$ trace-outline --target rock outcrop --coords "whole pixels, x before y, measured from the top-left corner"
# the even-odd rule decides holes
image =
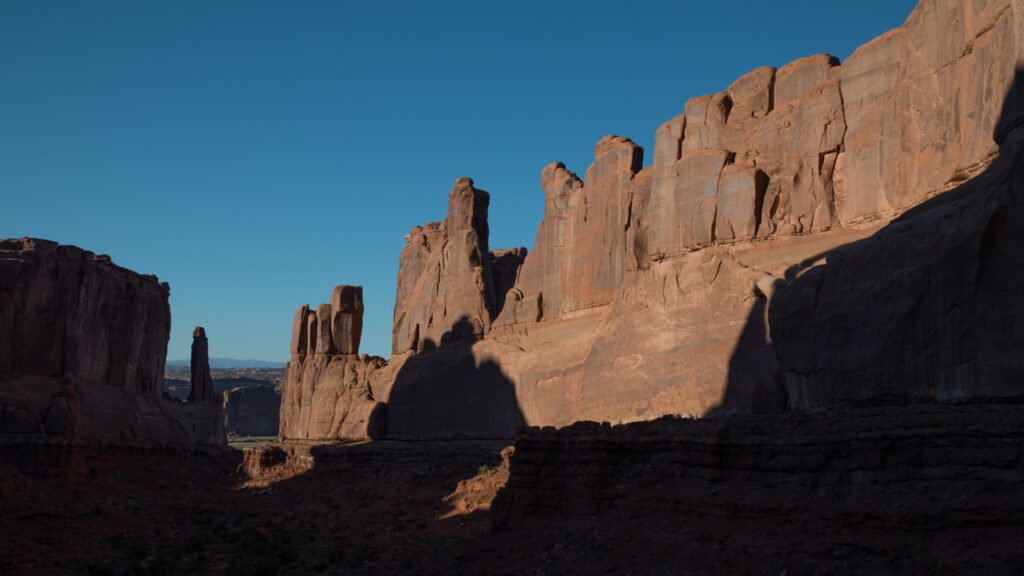
[[[490,195],[475,188],[471,178],[459,178],[450,192],[447,216],[441,222],[413,228],[400,257],[393,335],[392,354],[435,347],[443,341],[481,337],[489,331],[495,306],[494,290],[488,246],[487,212]],[[459,331],[454,330],[459,322]]]
[[[1017,142],[1024,116],[1020,75],[1024,65],[1024,4],[1019,0],[922,0],[902,26],[864,45],[843,62],[828,54],[809,56],[778,68],[764,66],[740,77],[721,93],[690,98],[679,114],[656,130],[652,165],[643,168],[643,150],[624,137],[604,137],[583,180],[561,163],[550,164],[540,174],[546,209],[531,254],[488,253],[487,196],[464,177],[453,188],[445,221],[414,228],[402,253],[393,328],[393,359],[364,372],[375,402],[388,403],[388,433],[397,437],[510,434],[516,423],[563,426],[581,420],[628,422],[672,414],[702,415],[723,412],[773,412],[867,403],[1000,399],[1021,395],[1020,337],[1013,328],[1024,316],[1009,296],[1024,287],[1015,228],[1021,161]]]
[[[906,224],[919,232],[878,250],[853,277],[847,263],[831,267],[833,279],[819,292],[797,277],[829,260],[834,249],[873,235],[913,206],[926,211],[929,198],[982,193],[981,205],[1009,192],[1006,175],[1021,164],[1004,142],[1021,111],[1014,75],[1022,59],[1024,5],[1006,0],[982,5],[943,0],[922,1],[904,26],[860,47],[845,64],[828,55],[810,56],[777,69],[762,67],[743,76],[722,93],[689,99],[682,114],[657,129],[653,165],[638,172],[639,162],[610,162],[605,156],[610,145],[629,146],[623,139],[605,137],[596,149],[594,164],[582,182],[560,164],[547,167],[542,175],[547,207],[538,237],[496,325],[511,327],[493,332],[487,339],[513,378],[526,423],[561,426],[582,419],[625,422],[667,414],[705,414],[712,411],[776,411],[788,407],[805,409],[895,396],[934,400],[993,397],[996,384],[974,385],[948,371],[944,385],[932,377],[939,367],[960,362],[977,354],[932,364],[928,358],[972,344],[951,323],[943,345],[934,340],[946,314],[966,314],[977,303],[970,292],[922,307],[957,277],[968,283],[979,253],[963,247],[955,265],[949,249],[934,250],[930,239],[947,235],[952,246],[967,239],[971,218],[989,222],[984,210],[967,220],[956,212],[940,223],[938,214],[920,217],[936,224]],[[1021,367],[992,359],[986,361],[1010,389]],[[975,330],[990,341],[1017,341],[976,318]],[[1006,262],[998,275],[1004,291],[1021,284]],[[984,171],[997,156],[999,138],[1003,139],[1001,179]],[[612,236],[576,244],[591,225]],[[906,327],[920,343],[909,351],[898,326]],[[775,299],[804,314],[788,321]],[[584,205],[587,216],[571,226],[573,206]],[[921,270],[922,259],[934,261],[944,272]],[[821,318],[812,330],[804,323],[807,313]],[[566,284],[589,295],[566,297]],[[845,355],[849,368],[840,369],[835,356]],[[905,311],[928,320],[898,319]],[[843,308],[845,328],[832,321]],[[608,185],[614,193],[586,193]],[[600,255],[587,253],[597,243],[605,251]],[[893,273],[877,274],[884,260]],[[835,290],[828,307],[820,297]],[[858,365],[857,385],[848,380]],[[975,370],[970,362],[956,370]],[[962,190],[949,192],[972,177]]]
[[[265,386],[252,386],[248,387],[237,387],[223,392],[223,407],[226,433],[241,436],[256,436],[261,437],[278,436],[279,430],[281,399],[281,393],[273,387]]]
[[[188,406],[162,398],[162,385],[170,323],[167,284],[113,265],[109,257],[43,240],[25,238],[0,241],[0,404],[3,415],[0,427],[4,432],[45,434],[166,444],[224,443],[218,404]]]
[[[594,163],[585,174],[586,184],[559,162],[544,168],[540,178],[545,197],[545,216],[539,228],[533,252],[527,256],[515,287],[514,299],[520,306],[507,307],[498,321],[502,324],[515,323],[520,320],[535,321],[610,303],[622,281],[625,268],[625,232],[629,223],[629,184],[642,165],[643,150],[628,139],[608,136],[596,144]]]
[[[193,341],[191,349],[191,383],[188,402],[210,402],[214,401],[213,383],[209,363],[208,341],[204,327],[196,327],[193,334]]]
[[[561,535],[585,522],[587,535],[603,527],[616,526],[616,536],[595,551],[641,533],[634,541],[658,543],[640,551],[629,545],[630,567],[645,560],[652,573],[680,558],[693,573],[763,573],[767,557],[773,574],[786,569],[799,573],[830,571],[881,574],[925,573],[935,570],[967,574],[983,563],[991,573],[1012,573],[1021,560],[1014,542],[1024,504],[1024,462],[1019,448],[1024,411],[1013,405],[932,406],[876,407],[837,412],[698,419],[669,418],[620,426],[579,423],[560,430],[527,430],[517,438],[506,485],[493,501],[491,512],[498,533],[548,530]],[[691,560],[710,554],[713,559],[703,565]],[[657,535],[673,534],[671,547]],[[584,543],[580,556],[592,554]],[[971,540],[980,531],[989,536]]]
[[[766,416],[736,415],[729,418],[685,419],[667,417],[655,421],[618,426],[584,422],[556,431],[530,428],[518,436],[511,465],[509,486],[499,495],[499,521],[536,513],[564,515],[588,515],[624,506],[634,514],[684,514],[718,486],[767,478],[794,485],[793,495],[807,497],[807,490],[820,486],[895,485],[906,481],[935,482],[935,487],[948,490],[951,474],[966,482],[992,481],[1012,487],[1024,483],[1023,455],[1012,446],[1020,442],[1024,411],[1005,405],[977,405],[965,407],[919,405],[912,407],[872,407],[839,412]],[[850,433],[860,434],[851,441]]]
[[[833,250],[822,263],[781,286],[772,301],[769,319],[779,375],[790,407],[804,409],[837,404],[888,401],[952,401],[1024,399],[1020,376],[1024,374],[1024,335],[1016,328],[1024,317],[1024,303],[1014,296],[1024,287],[1024,136],[1020,130],[1006,136],[997,159],[985,173],[953,191],[923,203],[868,239]]]
[[[370,379],[385,362],[380,358],[357,355],[362,326],[363,307],[361,287],[340,285],[332,291],[330,304],[320,304],[314,310],[305,304],[297,311],[293,324],[290,361],[286,368],[286,377],[282,388],[280,406],[280,438],[285,439],[360,439],[382,437],[386,426],[386,406],[376,400]]]

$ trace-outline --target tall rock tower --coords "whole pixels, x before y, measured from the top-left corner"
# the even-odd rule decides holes
[[[212,380],[209,364],[208,341],[203,327],[196,327],[193,334],[193,340],[191,352],[191,388],[188,400],[192,402],[214,402],[214,396]]]

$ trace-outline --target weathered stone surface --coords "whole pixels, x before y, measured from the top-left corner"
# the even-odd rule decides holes
[[[293,322],[292,353],[278,402],[280,407],[279,432],[281,439],[361,439],[383,437],[386,430],[386,406],[376,400],[371,379],[378,370],[387,365],[382,359],[358,355],[358,347],[361,337],[363,309],[362,288],[358,286],[338,285],[332,290],[331,303],[317,305],[315,314],[307,304],[300,307]],[[311,334],[316,336],[304,346],[303,340]],[[236,395],[243,402],[246,388]],[[229,395],[225,394],[226,407],[231,405]],[[240,412],[235,418],[246,418]]]
[[[489,197],[487,193],[474,187],[471,178],[459,178],[450,192],[447,216],[442,222],[414,228],[407,238],[407,244],[400,258],[392,350],[395,354],[411,350],[419,350],[450,338],[480,338],[490,330],[495,303],[488,245],[487,212]],[[468,323],[467,334],[453,334],[452,327],[464,318]]]
[[[657,257],[681,254],[689,248],[710,244],[715,241],[715,216],[717,204],[719,178],[725,165],[732,162],[733,153],[722,150],[699,150],[685,153],[675,164],[675,172],[670,179],[656,180],[652,194],[656,207],[650,218],[654,222],[652,238],[648,242],[649,247]]]
[[[838,58],[825,54],[820,54],[799,59],[780,68],[775,75],[774,101],[775,107],[784,107],[796,102],[811,90],[826,82],[830,77],[830,73],[833,68],[839,66]]]
[[[1004,530],[996,527],[1024,513],[1024,458],[1020,451],[1024,413],[1018,405],[994,404],[955,406],[935,404],[854,409],[835,412],[699,419],[668,418],[616,427],[587,422],[556,430],[532,428],[517,435],[507,483],[491,505],[492,522],[503,532],[575,525],[586,520],[596,527],[626,524],[624,535],[656,527],[698,540],[689,558],[703,555],[709,539],[734,548],[700,567],[688,561],[686,567],[700,573],[764,571],[765,554],[751,555],[751,564],[740,569],[729,555],[744,556],[754,541],[774,555],[773,566],[787,565],[793,556],[808,553],[810,541],[825,558],[836,558],[835,571],[863,573],[927,573],[934,564],[936,525],[958,524],[943,537],[943,567],[953,573],[969,573],[987,561],[975,541],[965,544],[959,522],[969,523],[972,535],[986,524],[1001,558],[988,564],[988,571],[999,572],[1020,562],[1016,523]],[[654,572],[680,555],[674,549],[647,571]],[[880,526],[899,526],[911,531],[906,538]],[[913,566],[902,561],[909,557],[928,558]],[[843,542],[856,542],[857,552],[843,548]],[[742,510],[749,523],[737,518],[736,510]],[[920,553],[908,553],[921,543]]]
[[[1021,61],[1020,14],[1023,9],[1016,0],[984,2],[954,2],[947,0],[922,1],[902,26],[860,47],[843,65],[841,78],[848,132],[837,170],[843,182],[843,192],[837,195],[837,213],[842,221],[849,222],[880,213],[902,210],[930,196],[947,189],[978,173],[996,152],[999,119],[1005,94]],[[1011,124],[1017,115],[1011,112],[1006,121]]]
[[[504,307],[507,294],[514,286],[518,277],[519,271],[527,254],[527,250],[521,247],[519,248],[495,250],[490,252],[491,271],[495,297],[495,311],[501,311]]]
[[[191,383],[188,402],[211,402],[215,400],[213,388],[213,383],[209,363],[208,340],[204,327],[196,327],[193,334],[193,341],[191,351]]]
[[[774,108],[774,85],[776,81],[776,69],[769,66],[764,66],[748,73],[737,80],[726,90],[727,100],[724,105],[728,106],[726,125],[728,129],[724,134],[725,137],[735,139],[737,143],[727,140],[717,143],[717,147],[733,150],[741,148],[741,135],[756,127]]]
[[[767,176],[760,170],[752,166],[734,164],[723,168],[717,187],[715,225],[715,239],[719,241],[748,240],[756,236],[760,222],[762,205],[768,181]]]
[[[1024,315],[1021,299],[1010,297],[1024,285],[1020,264],[1024,259],[1024,170],[1023,139],[1019,130],[1006,138],[998,159],[987,171],[958,189],[920,205],[872,237],[828,253],[826,261],[787,283],[773,298],[770,320],[779,369],[791,407],[810,408],[855,402],[953,400],[1024,397],[1019,377],[1024,373],[1024,337],[1015,326]]]
[[[303,305],[297,312],[294,318],[290,350],[292,355],[303,355],[307,354],[309,349],[308,334],[308,325],[307,320],[309,313],[309,309],[308,305]]]
[[[225,441],[218,404],[186,406],[163,398],[162,387],[170,320],[167,285],[112,264],[109,257],[43,240],[25,238],[0,241],[0,402],[4,407],[3,430],[22,433],[40,433],[164,444],[221,443]]]
[[[386,429],[386,406],[375,399],[370,379],[373,373],[385,364],[382,360],[366,356],[317,354],[302,358],[294,356],[287,366],[286,377],[281,394],[280,438],[288,439],[362,439],[383,437]]]
[[[225,422],[226,433],[242,436],[277,436],[279,432],[281,401],[281,393],[271,386],[250,386],[248,387],[237,387],[223,392],[223,407]]]
[[[683,137],[686,124],[686,114],[680,114],[657,129],[655,136],[654,164],[663,169],[670,167],[681,157]]]
[[[314,354],[334,354],[335,352],[333,335],[332,330],[333,322],[331,305],[326,303],[321,303],[316,307],[315,316],[316,337],[315,344]]]
[[[391,375],[380,375],[394,380],[387,397],[387,437],[394,439],[475,438],[509,438],[525,422],[517,400],[515,387],[507,372],[486,346],[482,348],[467,340],[449,342],[435,350],[400,359]]]
[[[310,310],[307,306],[305,322],[306,324],[307,348],[307,354],[314,354],[318,353],[318,346],[319,332],[318,317],[315,310]]]
[[[333,345],[333,352],[339,354],[357,354],[361,337],[363,310],[362,287],[339,285],[334,288],[331,295],[331,321],[330,326]]]
[[[539,228],[534,249],[526,258],[516,285],[522,295],[520,300],[529,299],[537,305],[544,304],[539,314],[552,316],[609,303],[622,281],[627,258],[624,232],[629,218],[630,183],[642,164],[642,149],[626,138],[607,136],[595,145],[595,160],[585,175],[586,184],[559,162],[543,169],[541,180],[546,199],[544,219]],[[498,324],[515,323],[514,313],[499,318]]]
[[[151,277],[137,275],[79,248],[36,239],[0,240],[0,373],[25,373],[52,376],[66,374],[94,382],[144,393],[160,390],[170,316],[166,300],[169,289]]]
[[[582,180],[560,162],[545,167],[540,177],[546,205],[533,250],[524,258],[488,254],[486,214],[469,180],[457,182],[445,221],[413,229],[401,257],[391,363],[367,371],[365,396],[388,405],[387,434],[409,437],[505,434],[516,423],[563,426],[582,419],[627,422],[671,414],[783,411],[858,402],[984,400],[1015,395],[1024,370],[1011,351],[1020,341],[1012,327],[1024,314],[1007,299],[1024,285],[1018,270],[1015,199],[1020,162],[1014,145],[1024,108],[1014,70],[1024,67],[1024,9],[1019,0],[922,0],[903,26],[859,48],[843,66],[829,54],[806,57],[777,69],[763,66],[743,76],[721,93],[691,98],[682,113],[656,130],[653,165],[641,171],[642,151],[625,137],[605,137],[595,146],[595,160]]]

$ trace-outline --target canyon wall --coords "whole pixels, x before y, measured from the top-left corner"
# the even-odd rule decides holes
[[[922,0],[903,25],[863,45],[844,62],[830,55],[809,56],[778,68],[764,66],[744,75],[721,93],[690,98],[679,114],[656,130],[653,164],[643,168],[643,151],[626,137],[604,137],[583,180],[561,163],[550,164],[540,174],[546,210],[532,251],[498,273],[487,244],[486,195],[464,178],[455,183],[445,221],[413,229],[400,260],[392,359],[366,372],[366,391],[388,411],[386,434],[396,437],[511,434],[518,424],[563,426],[579,420],[626,422],[669,414],[702,415],[724,412],[774,412],[867,403],[993,399],[1020,395],[1019,322],[1024,316],[1011,296],[1023,286],[1015,240],[1020,167],[1017,142],[1024,113],[1019,75],[1024,65],[1024,0]]]
[[[42,239],[0,240],[0,430],[6,433],[39,434],[174,444],[224,443],[219,406],[215,403],[184,404],[163,398],[162,387],[170,325],[167,284],[114,265],[108,257]]]
[[[275,388],[268,386],[250,386],[248,387],[237,387],[223,392],[224,425],[227,433],[242,436],[270,437],[278,435],[280,428],[280,417],[281,395]]]

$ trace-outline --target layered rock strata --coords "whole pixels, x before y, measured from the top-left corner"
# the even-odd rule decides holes
[[[663,418],[656,421],[619,426],[579,423],[557,431],[530,429],[519,435],[511,462],[509,483],[494,505],[500,522],[533,514],[582,516],[623,508],[645,516],[684,513],[713,491],[730,483],[771,480],[774,484],[793,486],[793,498],[805,497],[815,489],[835,487],[852,492],[849,485],[898,488],[901,482],[935,483],[935,487],[948,490],[951,482],[992,483],[1016,493],[1024,481],[1023,454],[1015,447],[1021,440],[1024,411],[1008,405],[978,405],[963,407],[917,405],[910,407],[874,407],[815,414],[775,416],[734,415],[728,418],[691,419]]]
[[[1012,573],[1023,558],[1016,544],[1024,510],[1024,463],[1020,449],[1024,411],[1014,405],[876,407],[823,413],[696,419],[669,418],[620,426],[579,423],[560,430],[530,429],[517,438],[506,485],[492,503],[492,520],[502,533],[542,529],[561,534],[584,523],[590,531],[613,525],[621,539],[632,533],[650,534],[650,553],[662,553],[661,567],[678,558],[714,558],[700,572],[748,572],[765,563],[811,574],[834,562],[835,570],[880,574],[923,573],[931,571],[969,572],[983,565],[988,572]],[[658,535],[674,534],[668,550]],[[693,554],[680,554],[678,549],[688,547]]]
[[[678,115],[656,130],[653,164],[643,168],[643,151],[627,138],[608,136],[596,144],[594,160],[582,179],[561,163],[550,164],[540,174],[546,210],[532,252],[521,259],[487,251],[486,195],[465,178],[455,184],[444,221],[413,229],[400,259],[391,362],[366,373],[374,401],[389,404],[388,433],[398,437],[509,434],[518,423],[563,426],[579,420],[627,422],[671,414],[703,415],[720,412],[774,412],[868,403],[1000,399],[1020,395],[1019,333],[1011,327],[1024,316],[1009,296],[1023,287],[1015,231],[1021,161],[1017,141],[1024,113],[1019,77],[1024,66],[1024,4],[1019,0],[972,1],[922,0],[903,25],[864,45],[843,62],[830,55],[809,56],[778,68],[764,66],[744,75],[721,93],[690,98]]]
[[[109,257],[43,240],[25,238],[0,241],[0,411],[3,415],[0,430],[7,433],[42,434],[169,444],[214,443],[225,442],[217,403],[186,405],[162,398],[162,385],[170,323],[167,284],[113,265]]]

